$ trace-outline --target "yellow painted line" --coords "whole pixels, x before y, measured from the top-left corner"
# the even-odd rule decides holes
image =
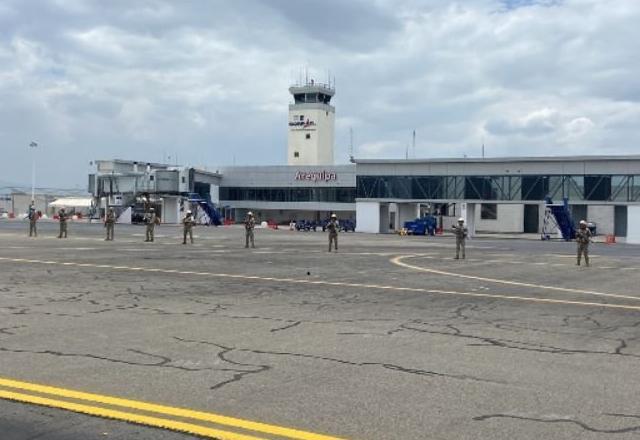
[[[636,301],[640,301],[640,297],[625,295],[592,291],[543,285],[500,279],[496,279],[476,276],[444,271],[435,269],[427,268],[406,263],[401,260],[415,256],[411,255],[394,257],[390,260],[393,264],[410,269],[430,273],[447,276],[482,281],[492,283],[548,290],[581,294],[588,295],[631,300]]]
[[[567,300],[510,295],[453,291],[398,286],[356,283],[287,278],[281,278],[205,272],[196,272],[195,275],[211,277],[298,284],[383,290],[387,290],[446,295],[455,295],[481,298],[502,299],[530,302],[575,305],[593,307],[632,310],[640,310],[640,306]],[[628,299],[640,302],[640,297],[636,297],[579,290],[575,289],[567,289],[501,280],[496,280],[429,269],[411,265],[399,261],[398,258],[405,258],[409,256],[395,258],[391,260],[394,264],[408,268],[445,275],[527,287],[573,292],[579,294],[596,295]],[[90,267],[116,269],[130,271],[158,272],[149,268],[97,265],[97,264]],[[61,264],[57,262],[0,257],[0,261],[21,262],[32,264]],[[190,271],[162,270],[161,273],[172,273],[194,275]]]
[[[182,422],[130,413],[98,407],[74,403],[25,394],[2,390],[0,388],[0,398],[14,401],[70,411],[98,417],[124,421],[131,423],[165,429],[192,434],[219,440],[265,440],[263,438],[239,434]]]
[[[298,440],[340,440],[340,438],[283,427],[205,412],[186,409],[109,396],[90,393],[20,381],[0,377],[0,386],[10,388],[61,397],[133,409],[170,416],[174,416],[213,423],[260,433],[280,436]]]

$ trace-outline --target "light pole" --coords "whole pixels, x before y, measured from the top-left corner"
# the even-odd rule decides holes
[[[33,141],[29,144],[29,147],[32,151],[32,200],[35,204],[35,175],[36,171],[35,160],[35,150],[38,146],[37,142]]]

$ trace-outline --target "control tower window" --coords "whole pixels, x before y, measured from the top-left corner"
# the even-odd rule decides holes
[[[299,118],[299,120],[304,122],[304,115],[300,115]]]
[[[299,152],[295,151],[297,152],[294,152],[294,158],[299,158]]]
[[[305,101],[305,94],[303,93],[299,94],[295,94],[294,96],[294,99],[295,103],[304,103]]]

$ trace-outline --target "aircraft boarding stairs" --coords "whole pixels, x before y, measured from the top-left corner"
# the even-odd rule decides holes
[[[559,231],[562,239],[569,241],[575,238],[576,231],[569,207],[568,200],[565,197],[562,204],[554,204],[550,197],[545,197],[546,206],[541,235],[542,240],[551,240],[558,230]]]
[[[193,204],[197,204],[206,214],[208,218],[208,224],[218,226],[222,225],[222,219],[220,214],[215,205],[208,199],[203,199],[200,194],[194,193],[188,193],[187,196],[189,202]]]

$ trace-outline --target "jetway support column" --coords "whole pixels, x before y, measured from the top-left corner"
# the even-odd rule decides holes
[[[356,232],[375,233],[380,233],[381,231],[380,226],[382,221],[381,216],[381,207],[379,202],[362,202],[356,201]],[[388,222],[388,208],[387,211],[387,218],[383,221]]]
[[[463,202],[461,205],[461,216],[464,220],[467,228],[469,237],[474,237],[476,230],[476,224],[475,220],[476,216],[476,209],[477,203],[471,203]]]

